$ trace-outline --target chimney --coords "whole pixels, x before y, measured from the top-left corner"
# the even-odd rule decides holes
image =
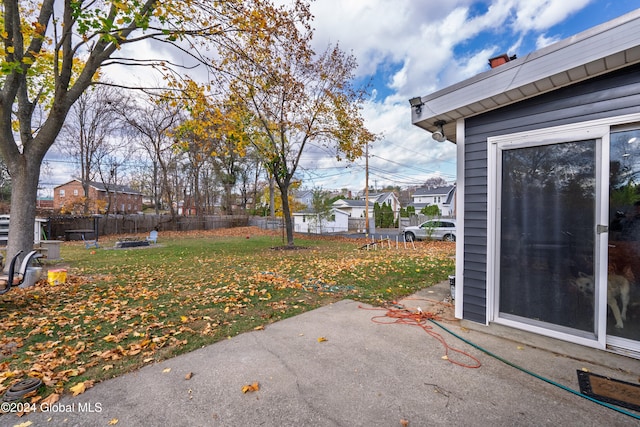
[[[489,59],[489,64],[491,68],[495,68],[508,62],[512,60],[516,59],[516,55],[509,57],[506,53]]]

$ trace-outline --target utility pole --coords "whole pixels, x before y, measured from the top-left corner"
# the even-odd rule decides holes
[[[369,183],[368,160],[368,141],[365,146],[365,236],[368,240],[369,234],[369,217],[368,213],[369,201]]]

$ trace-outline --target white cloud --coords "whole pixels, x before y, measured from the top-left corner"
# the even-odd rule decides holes
[[[561,39],[558,37],[547,37],[546,35],[542,34],[537,37],[536,42],[536,49],[540,49],[559,41]]]
[[[391,2],[384,0],[322,0],[312,4],[315,32],[314,45],[318,51],[322,50],[330,43],[339,43],[344,50],[351,52],[358,58],[359,75],[371,75],[388,64],[400,64],[400,70],[390,78],[390,88],[404,96],[410,96],[420,89],[426,94],[451,82],[452,78],[446,78],[454,62],[457,76],[468,77],[470,73],[476,73],[487,69],[486,60],[494,54],[503,53],[508,48],[514,53],[519,44],[512,46],[474,46],[469,43],[484,33],[504,35],[501,39],[508,42],[530,32],[542,32],[559,23],[586,6],[592,0],[495,0],[490,2],[484,10],[476,10],[478,2],[471,0],[448,0],[434,1],[398,0]],[[462,58],[458,58],[457,49],[466,51]]]
[[[370,146],[369,155],[370,185],[379,188],[389,185],[418,185],[431,176],[439,175],[450,181],[454,181],[455,167],[455,146],[449,142],[438,143],[431,139],[430,134],[411,125],[408,110],[408,103],[405,99],[401,104],[389,98],[384,102],[370,102],[366,104],[363,113],[366,122],[369,129],[381,137]],[[365,158],[348,167],[346,162],[337,162],[320,149],[305,153],[303,164],[309,169],[325,173],[330,176],[324,180],[317,175],[313,175],[313,180],[307,180],[304,185],[308,187],[322,187],[326,189],[340,189],[346,187],[357,191],[365,188]]]
[[[440,144],[433,141],[428,133],[410,125],[409,97],[427,94],[488,70],[488,58],[502,53],[522,55],[529,52],[516,52],[522,47],[525,36],[548,30],[588,4],[590,0],[494,0],[484,7],[474,0],[447,0],[435,1],[397,0],[391,3],[387,0],[323,0],[312,3],[315,31],[314,42],[317,50],[322,50],[330,43],[339,43],[342,49],[355,55],[359,64],[358,76],[372,75],[395,64],[395,72],[388,76],[386,91],[378,87],[376,93],[391,91],[386,99],[374,98],[375,102],[368,104],[364,112],[366,123],[371,131],[382,134],[383,138],[371,148],[370,166],[375,170],[390,172],[387,180],[399,182],[408,177],[424,180],[430,171],[442,171],[448,180],[455,172],[455,146],[448,142]],[[362,168],[351,167],[343,182],[364,182]],[[555,41],[555,37],[539,34],[537,42],[538,47]],[[332,176],[327,183],[340,181],[341,176]],[[484,44],[477,41],[486,35]],[[342,187],[329,185],[332,189]]]
[[[568,16],[585,7],[592,0],[549,0],[539,1],[523,0],[515,2],[516,14],[516,18],[513,27],[518,32],[539,31],[543,31],[565,20]]]

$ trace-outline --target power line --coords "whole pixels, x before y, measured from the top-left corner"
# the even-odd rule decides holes
[[[372,154],[371,156],[386,162],[392,163],[400,166],[405,169],[411,169],[424,174],[439,174],[451,178],[455,179],[455,175],[443,172],[440,170],[435,170],[417,167],[413,165],[409,164],[404,164],[394,161]],[[364,172],[365,168],[363,164],[357,163],[351,163],[347,166],[342,165],[340,166],[314,167],[313,170],[324,170],[339,169],[346,168],[350,166],[354,166]],[[383,171],[386,173],[397,175],[402,175],[397,172],[393,172]],[[370,165],[369,168],[376,168]],[[328,176],[334,176],[333,174]]]
[[[386,141],[387,144],[393,145],[399,148],[404,151],[412,152],[421,156],[425,153],[419,151],[413,150],[413,149],[402,146],[391,141]],[[441,160],[441,162],[450,164],[455,165],[455,162],[447,160]]]
[[[56,163],[63,164],[78,165],[79,161],[75,160],[61,159],[51,159],[45,157],[43,162],[48,163]],[[152,162],[144,161],[137,162],[131,161],[123,161],[118,163],[119,165],[126,166],[150,166]]]
[[[387,159],[383,158],[379,156],[375,156],[375,157],[387,162],[395,164],[406,168],[410,168],[420,172],[433,173],[438,173],[443,175],[447,175],[451,177],[455,177],[454,175],[450,174],[446,174],[441,171],[419,168],[416,167],[411,165],[407,165]]]

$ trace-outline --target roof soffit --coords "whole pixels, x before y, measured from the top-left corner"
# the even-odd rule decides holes
[[[492,110],[612,71],[640,62],[640,9],[634,11],[608,22],[487,71],[466,80],[423,97],[422,102],[421,114],[417,115],[415,107],[411,109],[413,124],[431,132],[436,130],[435,121],[446,120],[445,133],[450,141],[455,142],[456,120],[466,118]]]

